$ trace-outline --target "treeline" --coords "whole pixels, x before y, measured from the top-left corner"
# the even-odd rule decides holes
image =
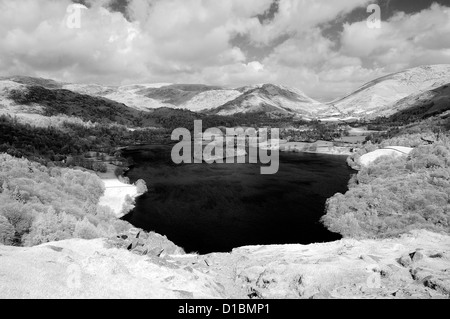
[[[412,124],[426,123],[431,121],[436,123],[438,125],[443,127],[447,130],[450,130],[450,115],[445,115],[445,112],[450,110],[450,101],[444,106],[446,107],[433,108],[434,104],[426,105],[422,105],[404,110],[387,117],[385,116],[374,119],[367,123],[368,129],[371,130],[383,131],[388,130],[394,127],[403,127]]]
[[[0,152],[4,152],[16,157],[24,157],[41,163],[54,162],[60,162],[64,160],[69,156],[80,156],[89,151],[96,151],[100,150],[106,153],[111,153],[118,147],[132,145],[138,143],[147,143],[158,142],[169,139],[168,134],[160,130],[136,130],[132,131],[121,125],[115,125],[99,124],[88,126],[70,123],[64,123],[62,127],[56,128],[51,126],[47,127],[37,127],[21,123],[11,116],[4,115],[0,117]]]
[[[0,222],[0,243],[10,245],[34,245],[77,237],[85,239],[113,236],[130,227],[127,223],[116,219],[110,208],[98,206],[99,198],[104,194],[104,184],[95,174],[64,168],[55,167],[51,168],[23,159],[18,159],[5,154],[0,154]]]
[[[226,116],[200,113],[195,113],[187,110],[163,108],[150,111],[150,115],[157,124],[171,132],[177,128],[186,128],[192,131],[194,128],[194,120],[202,120],[203,128],[205,130],[214,127],[225,127],[229,128],[236,127],[273,127],[279,128],[300,123],[304,123],[291,116],[286,116],[280,117],[267,114],[263,112],[257,113],[245,113]]]
[[[330,141],[349,135],[348,126],[340,124],[332,123],[322,123],[318,121],[312,121],[306,125],[307,129],[301,130],[294,130],[288,129],[282,130],[280,135],[282,139],[285,139],[291,142],[315,142],[319,140]]]
[[[423,134],[427,132],[431,133],[433,135],[438,135],[450,131],[450,115],[446,116],[440,115],[427,118],[427,119],[417,121],[412,119],[398,122],[399,121],[392,121],[388,118],[378,118],[368,125],[368,130],[378,130],[384,132],[375,133],[368,136],[366,140],[376,144],[382,143],[384,141],[395,137],[416,134]]]
[[[363,167],[350,183],[350,190],[344,195],[339,193],[327,201],[327,213],[323,218],[323,222],[331,231],[339,233],[346,237],[361,238],[375,238],[395,236],[413,229],[426,229],[443,232],[450,233],[450,138],[442,133],[432,145],[419,145],[407,159],[401,158],[382,157],[369,167]],[[402,143],[401,138],[407,139],[408,134],[395,140],[384,142],[394,146]],[[368,145],[368,151],[379,148],[374,145]]]

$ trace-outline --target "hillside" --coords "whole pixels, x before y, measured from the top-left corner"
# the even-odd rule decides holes
[[[37,121],[45,117],[57,117],[62,115],[87,122],[107,124],[118,124],[130,127],[154,127],[172,130],[179,127],[191,127],[195,119],[204,119],[206,115],[198,114],[187,110],[161,107],[143,112],[107,98],[93,93],[104,89],[104,87],[92,86],[79,91],[85,93],[80,93],[66,89],[54,88],[49,88],[39,85],[40,79],[30,80],[23,84],[10,80],[0,81],[0,114],[16,115],[20,118],[29,118]],[[218,124],[231,119],[218,119]]]
[[[80,118],[86,121],[110,123],[116,123],[133,126],[138,125],[143,120],[138,111],[132,109],[123,104],[118,103],[104,98],[81,94],[67,90],[61,89],[49,89],[42,86],[32,85],[28,85],[9,90],[7,98],[12,101],[17,105],[24,106],[37,105],[42,108],[42,114],[46,116],[52,116],[62,114]]]
[[[398,112],[388,118],[392,121],[397,121],[408,122],[419,121],[434,116],[438,115],[444,118],[450,116],[450,84],[447,84],[440,87],[420,93],[409,96],[395,103],[393,107]]]
[[[319,118],[332,120],[356,118],[371,119],[382,116],[386,117],[414,106],[416,102],[425,104],[431,100],[443,99],[447,93],[444,86],[450,83],[450,65],[432,65],[418,67],[395,73],[379,78],[367,83],[347,96],[325,104],[316,101],[307,96],[300,90],[279,85],[269,84],[252,85],[233,89],[222,87],[197,84],[176,84],[164,83],[117,86],[106,86],[95,84],[69,84],[46,79],[18,76],[0,78],[0,102],[4,108],[11,104],[11,91],[29,90],[28,96],[33,95],[33,102],[37,105],[47,102],[40,98],[36,99],[34,91],[51,99],[63,99],[63,104],[77,100],[81,103],[86,102],[101,108],[105,105],[114,109],[115,113],[120,112],[119,118],[123,118],[123,108],[129,108],[128,113],[139,111],[150,112],[160,108],[184,110],[212,115],[230,116],[237,114],[251,114],[258,113],[301,116],[307,119]],[[23,105],[30,105],[29,101],[12,100]],[[79,110],[68,115],[79,114]]]
[[[297,114],[307,116],[317,116],[321,112],[328,111],[328,107],[308,97],[302,92],[298,90],[276,85],[267,84],[250,87],[244,87],[237,90],[243,93],[235,99],[228,102],[221,106],[209,111],[209,113],[224,115],[243,113],[255,113],[260,112],[286,114]]]
[[[77,93],[106,98],[113,101],[124,104],[131,108],[141,111],[147,111],[158,108],[170,106],[155,99],[148,98],[141,94],[142,91],[151,88],[158,88],[167,84],[149,84],[131,85],[118,87],[112,86],[105,86],[93,84],[66,84],[63,88]]]
[[[108,207],[99,206],[99,202],[105,190],[103,182],[95,174],[67,168],[48,167],[23,159],[19,159],[0,153],[0,244],[33,246],[48,242],[74,238],[80,238],[89,239],[112,235],[127,227],[126,223],[118,220]]]
[[[64,87],[64,83],[59,82],[49,79],[39,78],[24,76],[13,76],[9,77],[0,77],[0,81],[9,81],[25,85],[34,86],[41,86],[45,88],[52,89],[61,89]]]
[[[55,100],[64,107],[67,103],[87,103],[100,109],[107,107],[114,110],[110,113],[118,114],[116,119],[106,116],[107,120],[115,121],[127,119],[143,112],[148,113],[161,108],[187,111],[212,115],[227,116],[262,113],[270,115],[295,116],[307,119],[320,118],[324,120],[355,119],[359,118],[370,119],[378,117],[387,117],[412,107],[416,107],[416,103],[424,104],[444,99],[448,93],[444,86],[450,83],[450,65],[433,65],[417,67],[382,77],[365,84],[354,92],[340,99],[324,104],[312,99],[297,89],[271,84],[264,84],[240,87],[235,89],[197,84],[176,84],[164,83],[117,86],[106,86],[95,84],[69,84],[46,79],[18,76],[0,78],[0,102],[5,110],[11,105],[11,100],[17,104],[30,106],[31,101],[37,106],[44,106],[48,108],[54,104],[50,100]],[[28,92],[25,100],[18,99],[10,94],[24,90]],[[73,105],[68,115],[80,116],[80,109],[73,110]],[[149,121],[146,125],[156,125],[157,123]],[[105,118],[105,113],[98,114],[101,118]]]
[[[367,118],[372,118],[380,116],[389,116],[401,110],[405,107],[404,103],[398,102],[413,95],[415,96],[424,92],[438,88],[450,82],[450,65],[432,65],[430,66],[423,66],[392,74],[375,80],[364,85],[354,92],[342,98],[329,103],[329,105],[339,110],[343,116],[351,116]]]
[[[65,89],[94,96],[99,96],[122,103],[135,109],[147,111],[162,107],[184,109],[196,112],[205,112],[209,114],[224,115],[232,115],[242,113],[258,113],[262,112],[269,113],[316,115],[318,112],[328,110],[328,107],[308,97],[302,92],[296,89],[270,84],[255,85],[233,89],[195,84],[142,84],[117,87],[105,87],[97,85],[72,85],[64,85]]]
[[[119,124],[129,128],[155,128],[170,131],[180,127],[192,129],[195,120],[203,120],[204,128],[223,126],[232,127],[240,125],[279,125],[280,119],[272,117],[258,109],[250,113],[219,115],[212,112],[196,112],[207,105],[212,106],[219,105],[244,93],[234,90],[228,90],[200,85],[168,85],[162,84],[126,86],[118,88],[95,85],[64,85],[60,88],[47,88],[52,82],[48,80],[29,78],[11,77],[7,79],[0,80],[0,114],[15,116],[22,123],[40,127],[49,122],[69,122],[90,124],[99,123],[106,125]],[[274,95],[274,99],[280,98]]]
[[[106,86],[95,84],[74,84],[62,83],[46,79],[18,76],[0,78],[0,88],[4,90],[8,87],[19,86],[21,90],[35,90],[36,86],[42,90],[52,90],[60,93],[65,90],[66,95],[76,96],[86,100],[87,95],[94,98],[94,102],[101,100],[112,102],[129,107],[134,110],[150,112],[156,109],[162,108],[183,109],[195,112],[204,112],[217,115],[232,115],[242,113],[260,113],[301,114],[311,116],[315,116],[320,113],[329,111],[329,107],[310,98],[299,90],[278,85],[268,84],[249,86],[234,89],[196,84],[171,84],[167,83],[143,84],[120,86]],[[2,98],[7,101],[8,96]],[[38,100],[34,103],[42,102]]]

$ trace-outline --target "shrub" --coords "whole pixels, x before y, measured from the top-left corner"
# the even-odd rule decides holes
[[[82,220],[77,222],[75,226],[74,237],[88,240],[98,238],[102,235],[100,233],[97,229],[86,217]]]
[[[105,163],[99,162],[95,162],[92,166],[94,171],[96,172],[105,173],[107,172],[107,167]]]
[[[28,246],[39,245],[45,243],[73,238],[74,229],[77,222],[76,218],[65,213],[57,214],[52,207],[46,213],[38,215],[31,227],[31,232],[24,237],[24,244]]]
[[[122,215],[125,215],[131,211],[134,207],[135,201],[130,195],[126,195],[124,204],[123,204],[121,212]]]
[[[14,228],[15,236],[14,242],[17,244],[21,244],[21,237],[29,231],[32,223],[33,218],[31,214],[27,212],[24,206],[17,202],[8,203],[1,207],[0,208],[0,215],[2,215],[6,218],[10,225]]]
[[[98,203],[104,192],[104,184],[95,174],[65,168],[49,167],[23,159],[17,159],[5,154],[0,154],[0,184],[2,188],[0,195],[0,216],[2,220],[1,232],[3,237],[2,241],[10,244],[21,245],[36,245],[48,242],[73,238],[76,225],[86,217],[90,224],[83,228],[83,224],[79,225],[77,235],[90,238],[98,233],[89,226],[102,224],[104,229],[110,229],[114,226],[115,216],[107,208],[99,208]],[[13,232],[11,238],[11,228]]]

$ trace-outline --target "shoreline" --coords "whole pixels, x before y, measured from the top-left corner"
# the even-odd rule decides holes
[[[110,208],[118,220],[122,218],[135,208],[136,199],[146,193],[139,193],[138,188],[135,184],[127,184],[121,181],[119,177],[114,174],[114,166],[110,164],[106,173],[96,173],[105,185],[105,192],[99,201],[99,205]],[[350,147],[324,146],[317,146],[317,143],[296,142],[282,143],[279,148],[279,152],[290,153],[301,153],[316,154],[336,156],[350,156],[355,153],[352,152]],[[263,149],[264,145],[260,145],[258,148]],[[317,148],[314,150],[311,148],[313,147]]]
[[[99,199],[99,205],[109,207],[118,219],[123,217],[128,214],[131,210],[135,208],[135,199],[144,194],[138,194],[137,186],[130,184],[126,184],[122,182],[117,178],[115,179],[102,179],[105,187],[105,191],[103,196]]]
[[[354,154],[356,152],[351,152],[350,148],[342,147],[332,147],[332,148],[320,150],[312,151],[300,149],[280,150],[281,152],[290,153],[299,153],[318,154],[324,155],[345,156],[350,156]]]
[[[104,184],[105,188],[105,192],[99,201],[99,205],[107,207],[113,212],[117,219],[120,219],[127,215],[129,212],[135,208],[136,199],[145,193],[139,193],[138,187],[134,184],[128,184],[121,181],[119,177],[114,174],[114,169],[116,166],[109,164],[107,173],[97,173],[97,174]]]
[[[330,143],[325,143],[325,145],[322,145],[319,143],[295,142],[290,142],[279,145],[279,151],[287,153],[299,153],[320,154],[327,155],[346,156],[350,156],[354,154],[356,149],[355,147],[335,146]],[[260,146],[261,149],[267,149],[267,146],[263,145],[265,146]]]
[[[359,149],[355,146],[346,145],[348,146],[337,146],[334,141],[329,141],[319,140],[315,142],[289,142],[285,140],[275,140],[275,144],[272,144],[273,140],[268,140],[267,142],[259,143],[258,147],[263,150],[277,150],[277,149],[281,152],[302,153],[319,154],[329,155],[344,156],[351,156]]]

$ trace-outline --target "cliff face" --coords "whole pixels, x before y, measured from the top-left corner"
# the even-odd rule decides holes
[[[147,248],[153,238],[163,249],[152,248],[144,252],[136,248],[140,242],[132,240],[130,251],[103,239],[88,241],[75,239],[29,248],[0,246],[0,298],[229,298],[450,298],[450,236],[421,231],[415,231],[396,239],[359,241],[348,239],[324,244],[244,247],[236,249],[231,254],[186,255],[172,249],[164,253],[164,248],[172,247],[164,237],[153,235],[146,239]]]

